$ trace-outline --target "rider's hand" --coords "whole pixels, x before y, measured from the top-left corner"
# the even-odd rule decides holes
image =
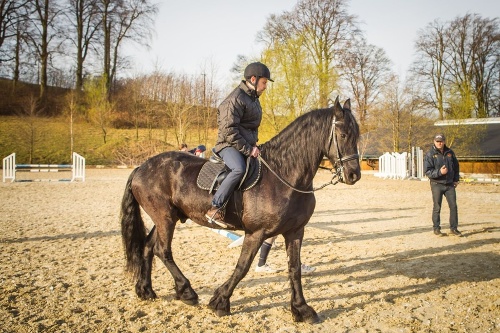
[[[260,149],[259,151],[258,147],[254,146],[250,155],[250,156],[255,158],[258,157],[259,153],[260,155]]]
[[[445,165],[443,165],[440,170],[441,175],[446,175],[448,171]]]

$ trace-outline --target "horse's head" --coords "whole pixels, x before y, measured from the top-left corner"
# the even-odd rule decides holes
[[[358,149],[359,127],[354,117],[351,112],[350,100],[348,99],[342,107],[337,96],[333,108],[333,117],[328,147],[327,157],[333,165],[341,182],[351,185],[357,182],[361,177]]]

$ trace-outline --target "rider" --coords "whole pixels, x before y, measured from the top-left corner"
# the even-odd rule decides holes
[[[274,82],[271,77],[269,68],[260,62],[255,62],[248,65],[244,71],[244,79],[240,83],[219,106],[217,114],[218,132],[217,141],[213,151],[221,157],[230,171],[213,197],[211,209],[205,215],[210,223],[215,223],[225,228],[230,225],[224,221],[225,205],[244,175],[246,166],[245,159],[249,157],[257,158],[260,152],[257,146],[258,136],[258,130],[262,117],[262,110],[259,100],[260,95],[266,90],[268,81]]]

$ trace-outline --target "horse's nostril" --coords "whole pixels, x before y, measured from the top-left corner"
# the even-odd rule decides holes
[[[356,182],[358,178],[357,174],[355,173],[351,173],[350,176],[350,178],[352,182]]]

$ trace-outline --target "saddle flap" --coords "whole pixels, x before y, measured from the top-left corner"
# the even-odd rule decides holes
[[[216,191],[219,187],[229,170],[225,164],[219,162],[215,163],[211,161],[205,162],[200,171],[197,178],[197,186],[201,189],[211,192]],[[259,181],[261,174],[261,164],[259,159],[251,158],[247,164],[247,168],[245,175],[240,184],[239,190],[244,191],[251,189]]]

